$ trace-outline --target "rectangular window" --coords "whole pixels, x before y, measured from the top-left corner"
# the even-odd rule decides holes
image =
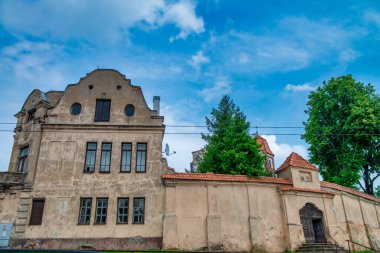
[[[90,198],[81,198],[80,203],[79,221],[77,222],[80,224],[90,224],[91,210],[92,203],[92,199]]]
[[[129,198],[119,198],[118,200],[117,223],[123,224],[127,224],[128,222],[129,204]]]
[[[41,225],[42,221],[45,200],[43,199],[33,199],[32,208],[29,225]]]
[[[97,198],[96,203],[95,223],[96,224],[106,224],[107,213],[108,199],[106,198]]]
[[[95,121],[109,121],[110,115],[110,110],[111,100],[107,100],[97,99],[96,102]]]
[[[31,121],[35,119],[36,109],[31,109],[33,110],[28,111],[28,121]]]
[[[95,168],[96,154],[97,147],[97,143],[95,142],[89,142],[87,143],[86,152],[86,156],[84,172],[94,172]]]
[[[110,172],[111,159],[112,143],[102,143],[101,157],[100,172]]]
[[[121,158],[120,171],[123,172],[130,172],[131,170],[131,166],[132,148],[132,144],[130,143],[122,143],[122,149]]]
[[[25,172],[26,167],[27,163],[28,151],[28,147],[23,147],[25,148],[20,149],[20,154],[17,168],[17,172],[21,172],[19,173]]]
[[[300,181],[305,182],[312,182],[312,174],[309,172],[300,171],[299,173],[300,175]]]
[[[147,144],[145,143],[138,143],[137,146],[137,153],[136,160],[137,158],[136,165],[136,172],[146,172],[146,167],[147,149]]]
[[[133,223],[136,224],[143,224],[144,222],[145,203],[145,198],[134,198],[133,207]]]

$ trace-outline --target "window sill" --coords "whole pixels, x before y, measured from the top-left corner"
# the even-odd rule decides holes
[[[146,173],[146,171],[136,171],[135,169],[135,173]]]
[[[110,174],[112,172],[108,171],[99,171],[100,174]]]
[[[119,171],[119,173],[127,173],[127,174],[132,172],[130,171]]]

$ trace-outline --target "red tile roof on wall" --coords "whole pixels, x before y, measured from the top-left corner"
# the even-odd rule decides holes
[[[309,169],[317,171],[319,171],[319,169],[310,163],[305,159],[296,153],[294,152],[292,152],[286,159],[283,163],[275,172],[276,173],[277,173],[289,167],[296,167],[300,168]]]
[[[260,145],[259,150],[263,151],[266,155],[267,154],[274,156],[274,155],[270,148],[269,147],[268,143],[267,143],[266,139],[259,135],[256,135],[257,141],[258,144]]]
[[[162,178],[168,180],[172,179],[173,180],[178,180],[201,181],[210,181],[231,182],[246,182],[261,183],[278,184],[293,185],[289,180],[284,178],[262,177],[248,177],[245,175],[216,174],[212,173],[184,173],[166,174],[162,175]]]
[[[323,181],[321,182],[320,183],[321,187],[329,188],[332,189],[349,193],[355,195],[359,197],[362,197],[376,202],[380,202],[380,198],[377,198],[371,195],[358,191],[348,187],[343,186],[328,182]]]
[[[288,191],[305,192],[318,193],[322,193],[326,194],[335,195],[334,193],[324,190],[314,189],[302,188],[298,188],[290,186],[283,186],[285,187],[281,187],[279,188],[283,191]]]
[[[309,192],[316,193],[335,194],[331,192],[326,190],[311,189],[305,188],[299,188],[293,187],[293,184],[289,180],[284,178],[262,177],[254,177],[250,178],[245,175],[216,174],[209,172],[207,173],[185,173],[163,174],[162,177],[163,180],[169,180],[192,181],[205,181],[228,182],[248,182],[255,183],[276,184],[285,185],[279,188],[283,191],[288,191]],[[321,187],[328,188],[349,193],[350,194],[367,199],[380,203],[380,199],[373,196],[350,188],[335,184],[327,182],[321,181],[320,183]]]

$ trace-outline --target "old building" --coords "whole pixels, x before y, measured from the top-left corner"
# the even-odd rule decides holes
[[[68,85],[65,91],[53,91],[45,92],[33,90],[18,113],[13,146],[8,172],[0,173],[0,214],[1,246],[44,248],[93,248],[102,250],[151,249],[166,249],[247,251],[256,248],[274,252],[296,249],[306,243],[328,241],[331,236],[343,246],[347,245],[345,240],[351,240],[378,249],[380,244],[380,199],[342,186],[320,181],[317,168],[295,153],[291,154],[275,172],[275,177],[249,178],[245,176],[191,173],[176,173],[168,167],[162,155],[162,141],[165,129],[163,116],[159,115],[160,97],[154,96],[153,111],[147,106],[141,88],[134,85],[120,73],[114,70],[99,69],[90,73],[76,84]],[[258,136],[258,141],[267,157],[267,168],[274,169],[273,155],[266,141]]]
[[[161,149],[164,130],[163,117],[159,115],[159,97],[155,97],[155,110],[148,109],[140,87],[132,85],[130,81],[117,71],[100,69],[92,72],[75,84],[67,86],[66,91],[55,91],[44,93],[36,89],[29,95],[17,117],[13,148],[8,173],[5,173],[8,181],[18,178],[18,184],[9,184],[3,185],[1,222],[14,225],[11,245],[20,246],[33,239],[42,247],[68,247],[77,248],[88,245],[97,248],[104,246],[105,240],[110,249],[123,247],[132,248],[142,245],[147,248],[160,248],[162,240],[162,223],[164,203],[164,188],[161,182],[161,175],[165,173],[166,164],[162,158]]]

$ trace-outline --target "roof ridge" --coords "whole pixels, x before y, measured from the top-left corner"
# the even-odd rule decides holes
[[[301,156],[297,153],[296,152],[292,152],[285,160],[275,172],[276,173],[277,173],[289,167],[297,167],[307,169],[316,170],[314,171],[319,171],[319,169],[312,164],[307,160]]]

